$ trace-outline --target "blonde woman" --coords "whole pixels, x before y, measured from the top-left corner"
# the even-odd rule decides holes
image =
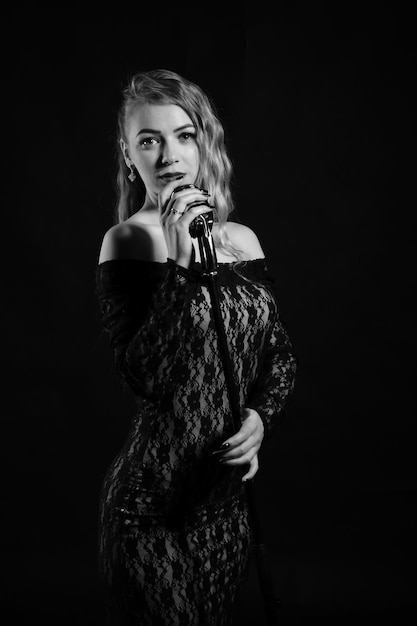
[[[100,507],[100,564],[106,595],[108,624],[148,626],[231,625],[237,591],[244,579],[251,539],[243,481],[253,479],[258,469],[258,452],[264,437],[270,434],[285,409],[286,400],[293,389],[296,364],[288,335],[279,317],[277,304],[259,239],[248,226],[229,220],[233,211],[230,183],[232,170],[225,146],[223,128],[209,98],[197,85],[169,70],[155,70],[136,74],[125,89],[118,119],[118,202],[115,224],[104,235],[97,268],[97,291],[103,323],[113,348],[118,373],[137,398],[137,408],[124,446],[115,456],[103,483]],[[198,247],[190,235],[190,225],[197,216],[213,211],[213,238],[215,242],[222,309],[236,381],[239,387],[242,423],[238,433],[234,432],[208,291],[202,279]]]

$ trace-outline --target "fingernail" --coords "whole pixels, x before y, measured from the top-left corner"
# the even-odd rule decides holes
[[[222,444],[221,447],[221,448],[225,449],[223,448],[228,448],[230,447],[230,443],[228,442],[226,442]]]
[[[183,177],[183,175],[182,175],[175,177],[174,180],[181,180]]]

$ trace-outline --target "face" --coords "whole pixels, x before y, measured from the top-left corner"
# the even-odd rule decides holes
[[[145,185],[149,199],[156,204],[157,196],[163,187],[181,174],[183,178],[178,180],[178,184],[195,183],[199,166],[199,153],[196,141],[196,130],[191,119],[183,109],[176,105],[139,104],[134,108],[128,121],[127,133],[128,145],[121,145],[126,159],[132,161]]]

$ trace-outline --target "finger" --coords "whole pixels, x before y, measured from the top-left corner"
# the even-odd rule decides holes
[[[256,447],[257,443],[256,439],[253,437],[249,437],[240,444],[232,448],[228,448],[225,450],[220,450],[213,452],[213,456],[217,456],[218,459],[233,459],[241,457],[247,453],[251,448]]]
[[[205,195],[198,193],[194,193],[187,196],[179,198],[175,197],[167,202],[167,207],[161,215],[160,220],[162,224],[168,223],[168,220],[175,221],[186,214],[190,213],[190,222],[198,215],[211,211],[213,207],[210,206]],[[199,209],[198,211],[194,211],[194,209]],[[184,224],[187,225],[188,221]]]
[[[166,212],[169,203],[172,198],[175,188],[180,185],[180,181],[184,177],[180,176],[167,183],[158,195],[158,207],[160,211],[161,215]]]
[[[199,205],[188,209],[182,213],[181,218],[181,227],[188,228],[189,230],[189,227],[195,218],[199,216],[212,211],[212,208],[207,206],[206,204],[199,203]]]
[[[257,472],[259,468],[259,464],[257,454],[252,460],[250,463],[249,471],[242,477],[242,482],[253,479]]]
[[[253,458],[257,453],[259,448],[258,446],[253,446],[244,454],[238,457],[234,458],[221,458],[217,460],[221,464],[233,466],[240,465],[251,462]]]
[[[187,211],[194,207],[194,206],[203,205],[209,206],[209,197],[207,193],[199,190],[188,190],[188,193],[174,194],[169,202],[175,203],[175,207],[179,210],[183,212]]]
[[[238,432],[230,438],[225,441],[223,445],[225,447],[229,450],[240,445],[247,439],[251,436],[255,434],[258,429],[256,422],[248,421],[244,421],[242,425]]]
[[[180,187],[178,179],[176,179],[167,184],[158,196],[159,207],[162,213],[165,213],[171,204],[176,200],[180,198],[185,198],[194,194],[197,194],[206,198],[210,196],[207,190],[198,187],[194,185],[190,185],[183,189],[176,190]]]
[[[181,219],[182,215],[183,215],[182,211],[177,210],[174,204],[169,211],[167,218],[169,217],[170,218],[169,223],[170,221],[170,224],[174,223],[180,219]],[[165,224],[168,224],[168,219],[164,219]]]
[[[222,447],[232,448],[239,445],[248,437],[254,434],[256,438],[262,440],[264,433],[264,427],[259,414],[251,409],[243,408],[241,411],[241,426],[238,432],[223,443]]]

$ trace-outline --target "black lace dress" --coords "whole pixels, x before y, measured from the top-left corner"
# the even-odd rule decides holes
[[[233,468],[218,463],[211,454],[234,432],[211,309],[210,294],[196,262],[189,270],[177,266],[171,261],[160,263],[129,259],[104,262],[97,267],[97,291],[104,328],[108,331],[118,372],[137,397],[137,409],[124,445],[109,468],[103,483],[100,507],[99,556],[106,593],[109,624],[116,626],[219,626],[231,623],[234,599],[244,575],[251,542],[251,536],[242,478],[248,466]],[[288,336],[279,318],[277,303],[264,258],[241,263],[220,263],[218,279],[221,293],[221,307],[236,379],[239,383],[241,406],[256,409],[263,421],[267,438],[283,413],[286,401],[293,388],[296,363]]]

